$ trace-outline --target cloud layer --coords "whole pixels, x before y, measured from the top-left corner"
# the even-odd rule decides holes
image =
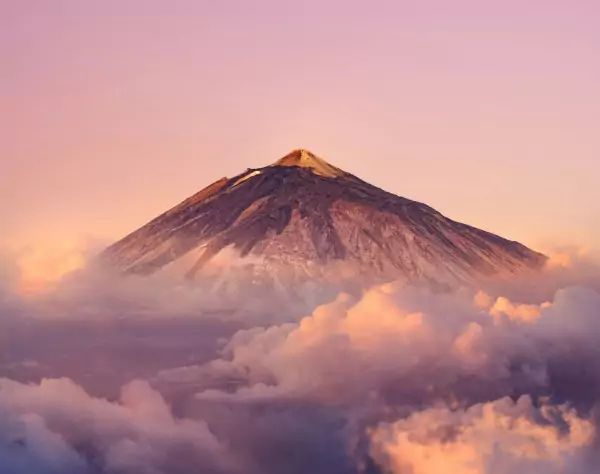
[[[351,292],[341,291],[327,303],[316,306],[294,298],[269,300],[266,290],[243,285],[234,292],[213,292],[210,280],[194,287],[163,275],[148,279],[120,279],[93,268],[69,276],[45,295],[23,297],[14,290],[15,269],[4,264],[0,286],[0,472],[8,474],[82,473],[101,474],[276,473],[379,474],[471,474],[546,473],[591,474],[597,466],[600,386],[600,287],[596,266],[576,262],[569,267],[558,265],[533,278],[510,282],[485,282],[481,288],[442,293],[394,282]]]
[[[202,421],[175,418],[159,393],[150,388],[146,382],[134,381],[124,386],[118,403],[90,396],[80,387],[68,379],[43,379],[39,385],[25,385],[6,379],[0,379],[0,409],[2,424],[1,464],[3,473],[64,473],[109,472],[130,473],[189,472],[192,465],[203,465],[203,472],[237,472],[232,456],[226,456],[225,450]]]

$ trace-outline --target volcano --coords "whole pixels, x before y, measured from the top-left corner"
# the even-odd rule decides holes
[[[125,273],[149,274],[177,264],[189,279],[194,279],[220,255],[228,251],[252,278],[271,278],[279,282],[361,277],[375,281],[398,280],[453,285],[472,282],[489,276],[510,276],[542,267],[547,257],[519,243],[447,218],[429,206],[382,190],[336,167],[305,149],[293,151],[271,165],[260,168],[252,168],[233,178],[221,178],[106,249],[101,256],[105,262]]]

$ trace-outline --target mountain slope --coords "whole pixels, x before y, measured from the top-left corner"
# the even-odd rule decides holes
[[[222,250],[233,248],[253,266],[251,272],[277,279],[351,278],[355,276],[381,280],[398,278],[413,282],[420,281],[447,283],[467,282],[485,276],[514,274],[543,265],[546,257],[518,243],[449,219],[427,205],[394,195],[369,184],[304,150],[295,150],[272,165],[247,171],[231,179],[222,178],[111,246],[102,254],[102,258],[123,272],[148,274],[185,257],[185,273],[192,279]]]

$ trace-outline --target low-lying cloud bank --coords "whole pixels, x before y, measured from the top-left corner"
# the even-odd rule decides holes
[[[150,388],[146,382],[134,381],[123,387],[120,400],[113,403],[92,397],[69,379],[42,380],[39,385],[25,385],[6,379],[0,379],[0,414],[1,425],[0,464],[3,473],[55,473],[120,472],[124,473],[189,472],[191,466],[201,465],[204,472],[236,472],[238,467],[202,421],[175,418],[159,393]]]
[[[472,299],[460,294],[433,295],[425,290],[387,284],[369,290],[359,299],[343,293],[334,302],[318,307],[312,314],[295,323],[238,331],[224,347],[222,358],[197,368],[197,376],[221,374],[222,379],[244,381],[238,390],[225,392],[209,388],[197,396],[208,398],[217,396],[240,399],[295,397],[339,405],[358,403],[366,397],[378,397],[380,405],[430,402],[452,399],[466,404],[511,394],[551,392],[582,403],[596,396],[593,377],[587,380],[585,390],[570,383],[562,386],[561,381],[577,370],[584,370],[591,376],[600,375],[600,328],[599,324],[600,294],[594,290],[574,287],[557,291],[553,301],[537,304],[516,304],[503,297],[494,300],[479,292]],[[177,372],[166,372],[162,377],[175,376]]]
[[[329,302],[308,310],[289,299],[287,309],[279,313],[283,299],[274,304],[265,293],[243,286],[224,295],[162,277],[121,281],[97,271],[70,276],[51,293],[35,298],[20,298],[6,276],[0,284],[0,334],[9,339],[25,334],[15,321],[28,320],[27,336],[20,345],[2,343],[12,358],[27,353],[38,320],[41,339],[52,325],[76,320],[82,327],[69,331],[69,338],[83,337],[86,319],[100,325],[107,341],[88,353],[66,343],[55,348],[60,356],[48,372],[25,383],[22,370],[0,368],[0,470],[3,474],[88,473],[158,474],[229,473],[425,474],[594,473],[600,459],[598,438],[600,389],[600,287],[597,266],[570,260],[535,276],[511,282],[487,282],[480,288],[441,294],[392,282],[353,293],[341,292]],[[124,385],[118,397],[107,399],[89,389],[105,370],[141,376],[134,369],[141,346],[167,362],[155,373]],[[172,330],[183,319],[207,319],[230,329],[186,342]],[[114,363],[95,366],[89,355],[103,359],[117,341],[133,350]],[[71,356],[86,368],[81,379],[63,379],[60,362]],[[121,326],[106,322],[125,318],[144,330],[125,335]],[[23,361],[21,366],[42,367],[48,360]]]

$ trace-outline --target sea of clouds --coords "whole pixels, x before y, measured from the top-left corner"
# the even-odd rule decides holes
[[[513,474],[592,474],[600,463],[600,272],[596,265],[577,257],[551,265],[540,274],[509,280],[482,282],[478,287],[440,293],[394,281],[357,290],[322,293],[314,300],[304,294],[288,296],[248,285],[225,292],[214,291],[209,282],[183,282],[167,275],[122,278],[93,266],[68,275],[43,294],[23,295],[18,288],[19,272],[9,255],[0,259],[0,473],[5,474],[122,474],[267,473]]]

